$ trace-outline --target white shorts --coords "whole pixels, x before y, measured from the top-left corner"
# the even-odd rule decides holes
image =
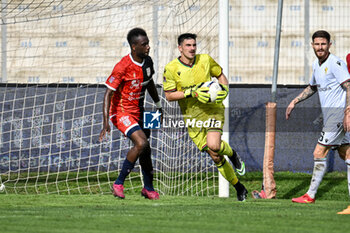
[[[324,127],[322,133],[321,131],[321,136],[318,140],[318,143],[325,146],[338,146],[350,143],[350,136],[349,132],[345,132],[342,123],[337,123],[339,124],[332,124],[335,126],[331,127]]]

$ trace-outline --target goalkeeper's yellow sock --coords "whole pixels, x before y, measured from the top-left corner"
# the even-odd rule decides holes
[[[219,155],[226,155],[230,157],[233,155],[233,151],[229,144],[226,141],[222,140],[221,141],[220,150],[218,152]]]
[[[227,159],[223,158],[222,161],[217,164],[216,165],[219,171],[227,181],[233,185],[237,184],[238,180],[238,179],[230,163],[225,160]]]

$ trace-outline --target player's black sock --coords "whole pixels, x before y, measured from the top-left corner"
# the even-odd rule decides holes
[[[151,157],[151,149],[150,147],[146,147],[140,156],[139,158],[139,162],[141,166],[143,177],[144,183],[144,187],[149,191],[154,191],[153,182],[153,169]]]
[[[246,188],[240,183],[240,182],[239,180],[234,186],[237,192],[240,192]]]
[[[115,180],[115,184],[123,184],[126,178],[132,170],[136,164],[131,162],[126,159],[125,160],[123,164],[122,169],[116,181]]]
[[[153,169],[151,157],[151,148],[147,147],[140,156],[139,161],[140,165],[141,165],[144,183],[144,187],[149,191],[154,191],[153,182]]]
[[[229,157],[229,158],[233,164],[236,169],[241,169],[242,167],[242,163],[240,158],[236,151],[233,150],[233,155]]]
[[[152,171],[148,171],[142,170],[142,172],[144,179],[144,187],[149,191],[154,191],[153,182],[153,169]]]

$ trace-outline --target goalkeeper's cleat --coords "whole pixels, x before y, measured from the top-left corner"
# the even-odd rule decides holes
[[[233,186],[236,188],[237,194],[237,199],[238,201],[242,201],[242,202],[246,200],[248,193],[248,192],[244,185],[239,182],[235,185]]]
[[[350,214],[350,204],[347,208],[342,211],[337,213],[338,214]]]
[[[241,176],[243,176],[245,173],[245,164],[240,157],[237,152],[233,152],[233,155],[229,157],[230,161],[231,161],[235,168],[237,173]]]
[[[307,204],[316,202],[315,201],[315,199],[311,198],[307,193],[302,196],[297,198],[292,198],[292,202],[297,203],[302,203]]]
[[[113,184],[113,195],[116,197],[123,199],[125,198],[124,191],[123,193],[124,188],[122,184]]]
[[[264,191],[265,190],[261,190],[261,192],[258,192],[257,190],[253,190],[255,191],[252,191],[252,197],[255,199],[267,199],[266,195]]]
[[[145,188],[143,188],[141,192],[141,195],[148,199],[152,200],[156,200],[159,199],[159,194],[155,191],[149,191]]]

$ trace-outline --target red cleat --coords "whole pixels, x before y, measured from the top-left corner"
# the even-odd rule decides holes
[[[267,197],[264,191],[265,190],[261,190],[261,192],[258,192],[257,190],[253,190],[255,191],[252,191],[252,195],[254,199],[267,199]]]
[[[307,193],[302,196],[297,198],[292,198],[292,202],[298,203],[302,203],[307,204],[316,202],[315,201],[315,199],[311,198]]]
[[[113,184],[113,195],[116,197],[123,199],[125,198],[124,191],[123,193],[124,188],[123,185]]]
[[[147,189],[143,188],[141,192],[141,195],[151,200],[155,200],[159,199],[159,194],[155,191],[148,191]]]

